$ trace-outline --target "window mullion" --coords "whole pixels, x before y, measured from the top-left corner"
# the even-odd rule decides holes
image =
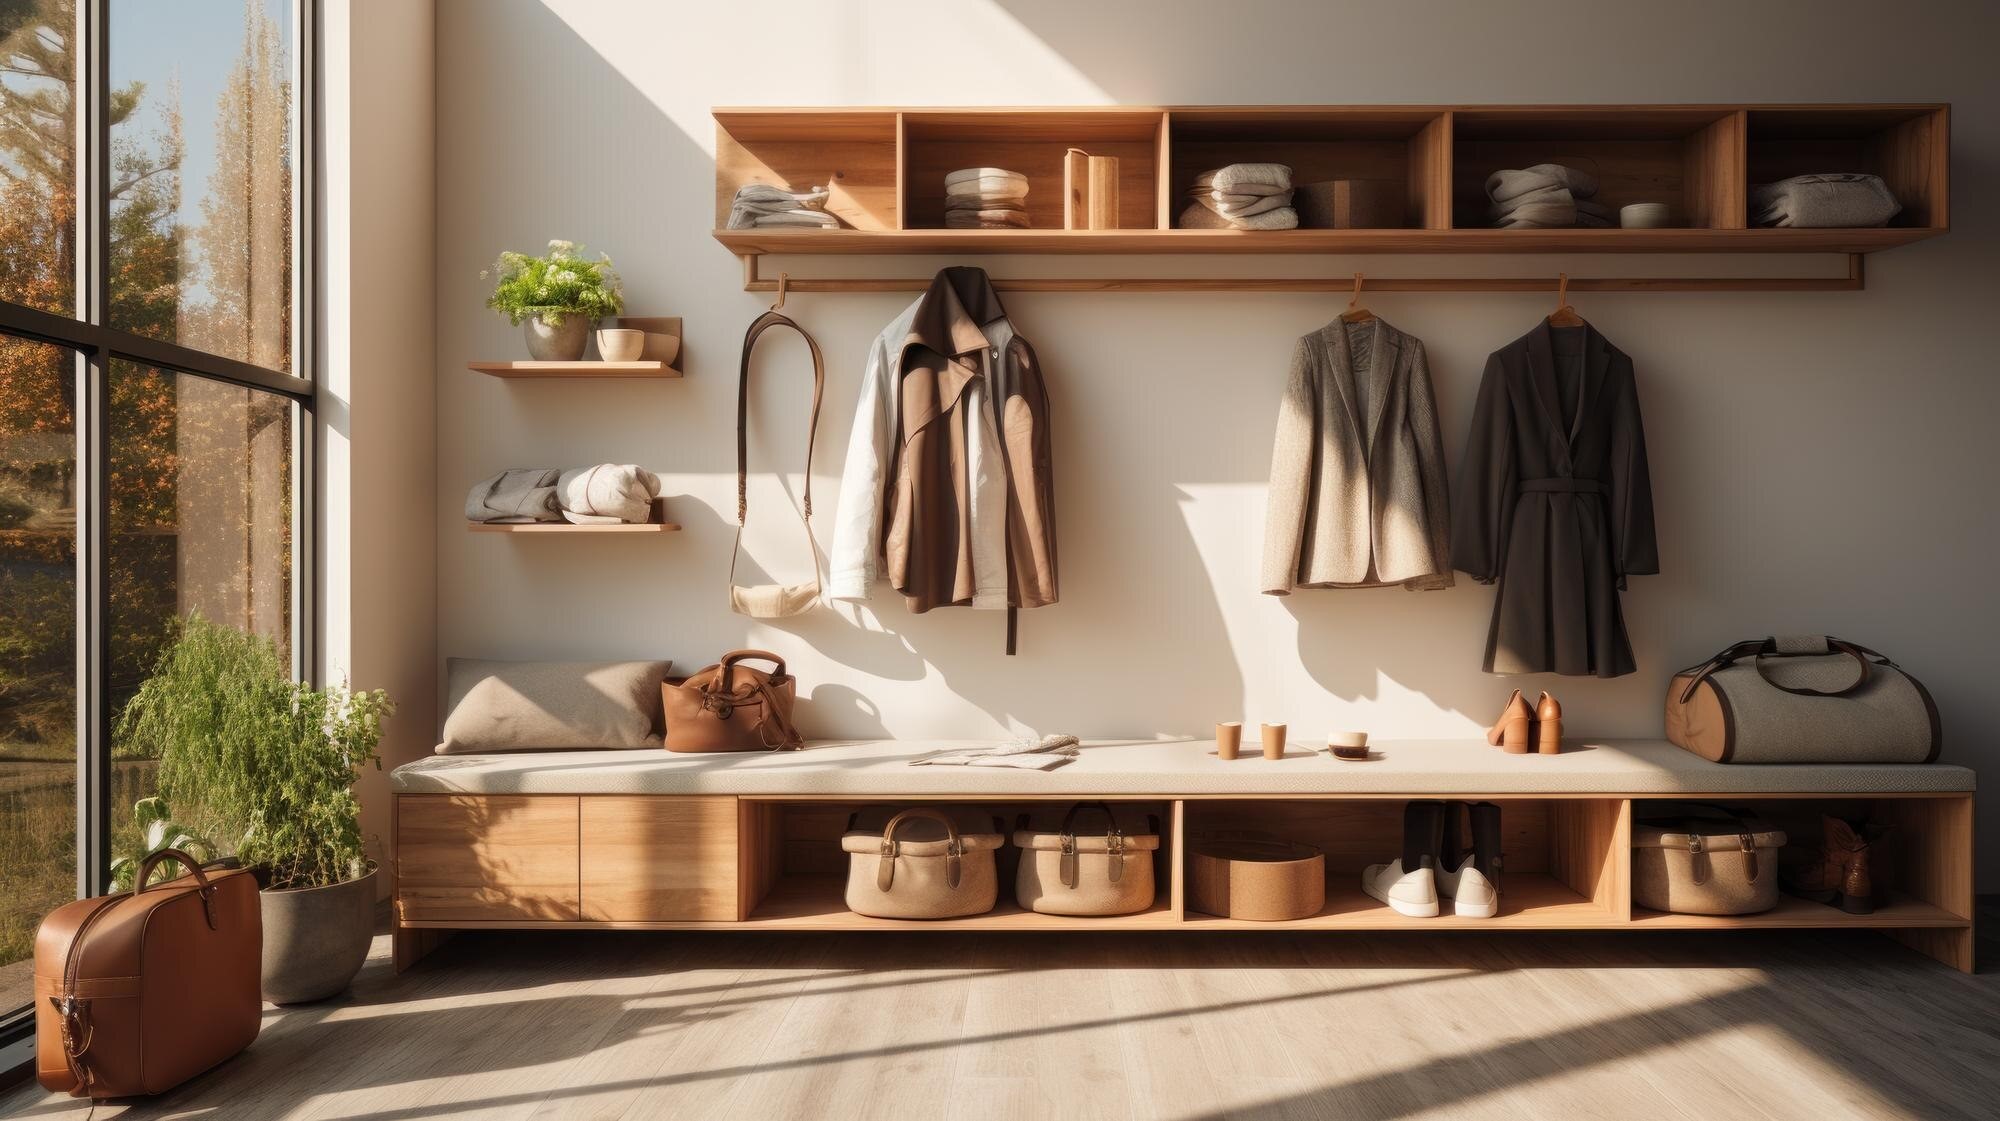
[[[77,878],[79,895],[98,895],[107,889],[110,863],[111,744],[107,692],[109,626],[108,577],[109,454],[107,428],[110,355],[99,346],[78,351],[73,419],[77,438],[76,602],[77,606]],[[75,96],[81,100],[78,122],[77,295],[79,318],[92,327],[103,325],[108,306],[110,201],[108,0],[84,0],[78,7]]]

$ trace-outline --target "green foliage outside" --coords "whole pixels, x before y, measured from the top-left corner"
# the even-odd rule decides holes
[[[496,286],[486,305],[509,316],[511,324],[518,325],[530,316],[538,316],[551,326],[558,326],[567,315],[576,314],[595,320],[623,312],[622,284],[607,254],[594,261],[581,257],[581,247],[569,241],[551,240],[547,257],[535,257],[512,251],[503,252],[490,269],[481,272],[482,279],[496,278]]]

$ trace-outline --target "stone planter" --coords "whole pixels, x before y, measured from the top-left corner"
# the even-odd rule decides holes
[[[319,1000],[344,992],[365,961],[372,940],[376,894],[376,869],[372,869],[364,876],[326,887],[262,891],[260,897],[263,935],[261,988],[265,1000],[275,1004],[293,1004]]]
[[[582,359],[589,338],[590,320],[579,314],[571,313],[562,316],[560,325],[551,327],[538,314],[524,321],[523,326],[529,352],[533,359],[541,361],[577,361]]]

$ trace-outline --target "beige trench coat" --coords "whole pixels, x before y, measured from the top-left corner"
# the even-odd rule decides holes
[[[1423,343],[1377,318],[1355,323],[1335,322],[1299,340],[1282,401],[1273,452],[1260,588],[1267,594],[1288,595],[1295,587],[1370,587],[1400,584],[1412,590],[1442,589],[1453,585],[1449,538],[1450,516],[1439,420]]]

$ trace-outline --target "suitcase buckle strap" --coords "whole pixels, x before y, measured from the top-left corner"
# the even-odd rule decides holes
[[[60,1036],[68,1068],[76,1084],[76,1094],[87,1094],[93,1079],[84,1059],[94,1040],[94,1027],[88,1016],[89,1002],[69,994],[60,997],[52,996],[48,999],[56,1011],[60,1026]]]

